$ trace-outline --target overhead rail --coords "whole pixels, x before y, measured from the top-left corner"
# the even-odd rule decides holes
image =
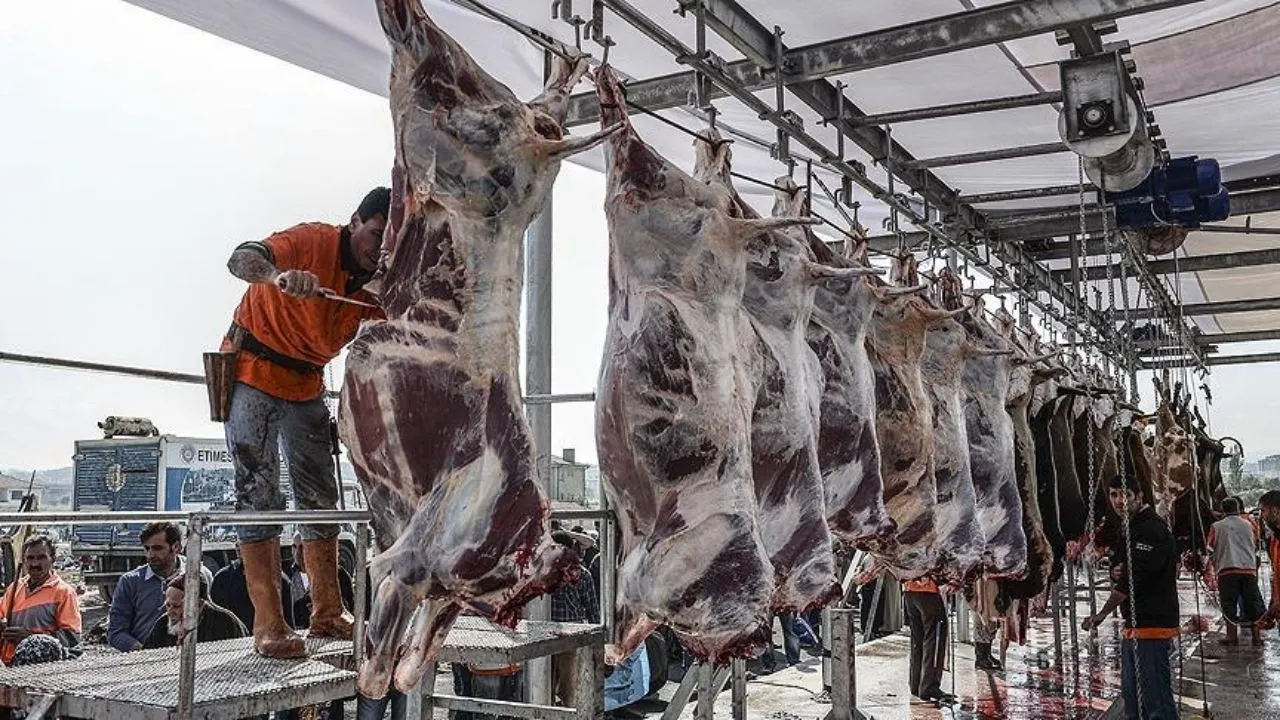
[[[795,84],[1019,39],[1070,27],[1196,3],[1203,0],[1017,0],[786,50],[782,63],[783,83],[789,87]],[[633,83],[629,91],[632,99],[654,110],[683,106],[695,92],[696,72],[682,72]],[[724,77],[737,87],[750,92],[771,89],[776,83],[770,71],[750,59],[724,64]],[[574,126],[599,121],[599,108],[594,92],[572,96],[565,126]],[[737,4],[731,0],[703,0],[708,16],[728,17]],[[773,33],[739,29],[735,32],[749,40],[772,39]],[[722,88],[710,90],[711,99],[727,97],[730,93]]]

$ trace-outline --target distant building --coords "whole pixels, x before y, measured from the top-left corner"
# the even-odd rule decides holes
[[[1262,458],[1258,462],[1258,474],[1267,477],[1280,477],[1280,455],[1273,455]]]
[[[0,474],[0,511],[17,511],[30,486],[30,481],[6,475]],[[35,487],[31,491],[36,497],[36,502],[40,500],[41,491],[39,487]]]
[[[551,455],[551,476],[548,491],[551,500],[563,503],[569,503],[583,506],[587,506],[586,477],[589,465],[576,462],[576,454],[573,448],[565,448],[560,456]]]

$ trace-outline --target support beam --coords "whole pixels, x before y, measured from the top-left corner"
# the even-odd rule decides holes
[[[874,125],[886,125],[940,118],[1043,105],[1062,102],[1062,91],[1049,91],[1028,94],[949,104],[868,115],[858,120],[859,124]]]
[[[1212,334],[1198,334],[1193,338],[1194,344],[1200,348],[1214,351],[1218,345],[1232,343],[1269,341],[1280,340],[1280,329]],[[1171,350],[1169,337],[1140,340],[1137,345],[1144,355],[1157,355]]]
[[[1021,240],[1054,237],[1063,237],[1080,231],[1079,204],[1039,208],[1031,210],[1003,211],[994,210],[984,212],[988,225],[1001,240]],[[1236,217],[1280,211],[1280,188],[1272,187],[1267,189],[1237,192],[1231,187],[1237,183],[1225,183],[1230,193],[1231,216]],[[1102,226],[1100,208],[1093,203],[1086,206],[1086,228],[1088,232],[1100,232]],[[1108,223],[1115,228],[1113,214]]]
[[[912,167],[927,168],[954,166],[1002,160],[1038,156],[1068,151],[1067,146],[1061,142],[1053,142],[1040,144],[943,156],[918,160],[912,163]]]
[[[1227,301],[1185,304],[1181,306],[1181,313],[1187,317],[1219,315],[1272,310],[1280,310],[1280,297],[1270,297],[1231,301]],[[1130,311],[1130,318],[1137,320],[1151,319],[1157,316],[1154,308],[1144,307],[1135,309]]]
[[[1060,260],[1069,259],[1072,255],[1070,243],[1066,241],[1047,242],[1040,240],[1026,241],[1024,245],[1035,259],[1042,261]],[[1248,229],[1237,226],[1231,226],[1205,225],[1192,231],[1197,233],[1230,234],[1251,234],[1280,235],[1280,228],[1258,228]],[[1093,257],[1106,255],[1105,243],[1101,238],[1090,238],[1083,251],[1086,256]]]
[[[1173,259],[1149,261],[1147,265],[1150,272],[1156,275],[1163,274],[1201,272],[1238,268],[1280,264],[1280,248],[1237,252]],[[1085,280],[1106,280],[1107,270],[1105,266],[1089,267],[1085,272]],[[1057,278],[1066,278],[1069,270],[1055,270],[1050,273]]]
[[[1218,356],[1209,357],[1205,363],[1209,366],[1220,366],[1280,362],[1280,352],[1238,355]],[[1144,363],[1142,369],[1147,370],[1183,367],[1195,364],[1188,358],[1176,358],[1172,359],[1148,361]]]
[[[789,85],[1039,35],[1059,29],[1196,3],[1203,0],[1018,0],[791,49],[783,58],[784,81]],[[682,72],[631,84],[629,99],[652,110],[686,105],[695,88],[695,73]],[[752,92],[772,87],[774,80],[766,69],[774,63],[759,64],[746,52],[748,59],[724,65],[724,74],[738,86]],[[600,115],[595,93],[584,93],[571,97],[567,123],[568,127],[597,121]],[[708,15],[731,17],[719,7],[723,0],[708,2]],[[752,32],[731,25],[732,32],[750,41]],[[729,95],[721,88],[708,93],[714,98]]]
[[[1217,345],[1233,343],[1280,340],[1280,329],[1251,331],[1229,333],[1209,334],[1197,336],[1195,339],[1198,345]]]
[[[975,204],[1047,197],[1065,195],[1077,195],[1080,191],[1080,185],[1060,185],[1020,190],[986,193],[960,196],[961,201],[971,204]],[[1085,193],[1091,193],[1097,190],[1092,184],[1085,184]]]

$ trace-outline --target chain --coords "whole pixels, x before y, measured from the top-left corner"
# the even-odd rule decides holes
[[[1200,489],[1201,477],[1198,454],[1193,435],[1188,432],[1191,449],[1192,485],[1194,507],[1192,533],[1199,531],[1205,541],[1200,502]],[[1187,344],[1185,317],[1181,293],[1180,260],[1175,250],[1174,259],[1175,293],[1178,310],[1178,328],[1180,344]],[[1200,653],[1201,682],[1204,689],[1202,696],[1202,707],[1205,717],[1209,716],[1207,673],[1206,660],[1204,656],[1203,638],[1199,622],[1194,623],[1197,643]],[[1187,388],[1192,404],[1192,409],[1198,413],[1199,409],[1199,399],[1191,384],[1193,380],[1188,369],[1185,365],[1181,368],[1184,384]],[[1201,615],[1200,582],[1193,582],[1197,618]],[[1181,650],[1181,636],[1179,636],[1179,645]],[[1180,661],[1183,654],[1180,649]]]
[[[1137,606],[1135,593],[1136,587],[1133,572],[1131,524],[1128,487],[1126,482],[1121,522],[1125,555],[1125,574],[1128,580],[1129,628],[1136,627]],[[1109,227],[1105,201],[1106,185],[1104,176],[1101,180],[1099,190],[1103,235],[1107,250],[1108,284],[1112,324],[1114,328],[1115,302],[1115,292],[1111,270],[1113,263],[1114,239]],[[1138,655],[1138,641],[1135,637],[1131,642],[1132,659],[1138,703],[1138,717],[1144,717],[1145,697],[1143,691],[1142,673]],[[1122,262],[1120,274],[1122,300],[1124,304],[1124,319],[1127,332],[1129,319],[1129,302],[1126,270]],[[1132,402],[1137,405],[1136,372],[1130,371],[1130,386]],[[1129,456],[1128,466],[1132,471],[1134,467],[1129,441],[1125,436],[1125,451]],[[1120,468],[1121,474],[1125,475],[1124,468]],[[1121,376],[1121,388],[1125,381]],[[1129,432],[1134,431],[1131,422]],[[1129,363],[1134,361],[1130,356]],[[1129,478],[1136,481],[1136,477]]]
[[[1129,629],[1136,628],[1136,587],[1133,570],[1131,526],[1128,485],[1125,485],[1122,520],[1123,542],[1126,556],[1125,573],[1128,583],[1128,600],[1130,607],[1128,622]],[[1142,670],[1138,654],[1138,639],[1134,638],[1130,641],[1138,706],[1137,717],[1144,717],[1146,704],[1142,678]],[[1131,452],[1126,438],[1126,453]],[[1129,468],[1133,467],[1131,454]],[[1130,479],[1136,480],[1136,476]]]

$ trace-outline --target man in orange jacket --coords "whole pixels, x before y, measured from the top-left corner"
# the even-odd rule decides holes
[[[339,497],[331,456],[330,414],[325,403],[324,367],[353,339],[362,321],[382,316],[381,311],[324,297],[328,291],[369,304],[376,300],[362,288],[377,267],[390,199],[389,189],[381,187],[369,192],[345,226],[307,222],[235,248],[227,267],[234,276],[249,283],[221,348],[225,352],[236,352],[235,380],[224,430],[236,472],[236,506],[238,510],[282,510],[286,507],[279,481],[281,438],[298,509],[334,509]],[[238,535],[254,617],[253,630],[256,651],[268,657],[299,657],[305,655],[302,639],[291,630],[282,615],[280,595],[280,526],[240,526]],[[301,525],[305,569],[312,584],[312,608],[309,631],[312,636],[351,637],[353,620],[343,607],[337,576],[337,525]]]

